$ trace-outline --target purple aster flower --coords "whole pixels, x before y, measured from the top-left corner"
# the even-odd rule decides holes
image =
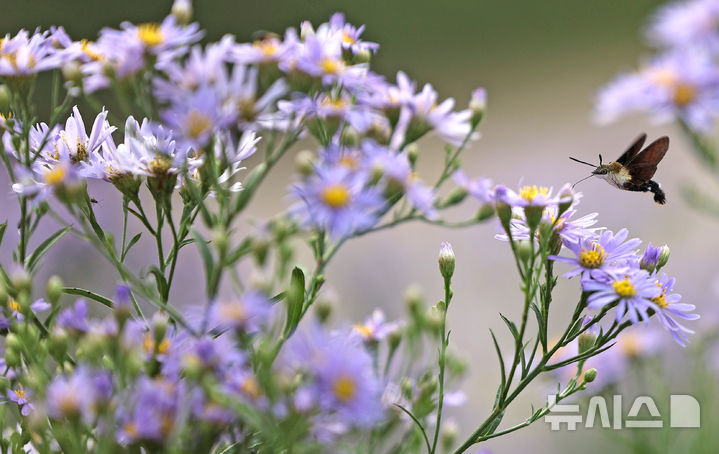
[[[16,387],[7,389],[7,397],[10,402],[17,404],[19,409],[22,416],[28,416],[34,408],[33,404],[31,402],[32,393],[28,389],[24,388],[20,383]]]
[[[712,127],[719,111],[719,68],[709,54],[696,50],[683,50],[662,55],[635,73],[620,75],[601,90],[598,95],[596,106],[597,117],[600,122],[611,122],[628,113],[641,111],[650,113],[658,122],[665,122],[680,118],[693,128],[702,131],[707,131]]]
[[[61,62],[52,46],[52,42],[48,38],[49,33],[37,31],[31,36],[26,30],[21,30],[14,36],[6,35],[0,42],[0,76],[13,77],[20,77],[29,76],[39,72],[57,68]]]
[[[230,125],[235,119],[233,112],[223,105],[217,90],[208,86],[204,86],[182,98],[176,99],[169,109],[163,111],[161,115],[164,122],[178,140],[178,148],[185,148],[190,147],[198,151],[207,145],[216,130]]]
[[[18,167],[15,169],[16,181],[12,186],[14,192],[28,197],[32,197],[32,204],[35,206],[44,200],[51,194],[59,190],[79,187],[83,180],[77,165],[67,157],[64,157],[53,163],[43,161],[39,159],[34,162],[32,166],[32,172],[28,171],[25,167]]]
[[[660,46],[678,47],[703,46],[714,51],[719,50],[719,35],[716,31],[719,27],[719,5],[713,0],[690,0],[670,3],[659,8],[656,12],[647,30],[647,37],[654,43]]]
[[[398,191],[402,191],[411,204],[427,218],[432,219],[436,217],[437,213],[434,206],[436,197],[434,189],[427,186],[419,179],[413,169],[406,153],[393,151],[389,148],[377,145],[373,140],[365,140],[362,144],[362,151],[367,158],[365,166],[368,172],[382,175],[382,180],[386,188],[385,192],[388,197],[392,197]]]
[[[117,436],[119,442],[126,444],[133,444],[137,442],[150,441],[161,443],[171,434],[175,426],[181,400],[185,397],[184,386],[180,383],[175,383],[162,378],[152,379],[141,375],[130,388],[132,393],[124,399],[117,411],[117,418],[119,429]]]
[[[12,299],[8,299],[8,309],[11,317],[15,318],[17,321],[21,321],[25,320],[25,316],[22,312],[22,310],[19,303]],[[50,308],[52,306],[47,302],[41,298],[30,304],[30,309],[33,314],[38,314],[36,313],[42,312]]]
[[[272,312],[272,304],[262,293],[255,291],[248,291],[238,300],[222,300],[218,301],[212,306],[210,318],[212,325],[216,325],[224,329],[231,329],[240,331],[251,334],[257,333],[263,327],[267,325]]]
[[[279,101],[278,106],[280,111],[286,115],[298,117],[310,123],[310,130],[313,130],[311,120],[319,119],[325,122],[325,126],[336,130],[346,122],[357,131],[363,133],[370,129],[378,120],[379,114],[366,105],[354,103],[351,96],[344,91],[340,96],[332,96],[326,93],[321,93],[312,97],[304,96],[296,96],[290,101]],[[323,135],[333,135],[327,131],[322,131]]]
[[[327,28],[326,34],[338,34],[341,43],[342,49],[347,50],[356,55],[365,52],[370,52],[375,53],[379,47],[378,43],[362,41],[360,37],[364,30],[365,26],[356,27],[346,22],[343,13],[335,13],[330,18],[329,23],[320,25],[316,33],[321,35],[325,32],[323,28]]]
[[[636,259],[636,249],[642,242],[638,239],[627,240],[628,232],[625,228],[615,234],[610,231],[603,231],[596,236],[592,234],[584,237],[580,237],[575,241],[567,240],[564,245],[574,253],[576,257],[549,256],[551,260],[568,263],[576,267],[563,275],[569,278],[580,275],[586,280],[590,278],[603,280],[609,275],[620,274],[627,270],[628,261]]]
[[[526,207],[530,206],[541,207],[551,205],[555,205],[566,198],[561,196],[552,196],[553,188],[533,185],[520,187],[518,193],[502,185],[495,186],[495,202],[505,203],[511,207]]]
[[[457,170],[452,176],[455,183],[473,197],[486,204],[491,204],[494,200],[494,192],[492,183],[490,179],[481,177],[475,179],[471,179],[461,170]]]
[[[78,299],[74,306],[63,309],[58,315],[56,321],[56,325],[62,328],[81,333],[88,331],[89,327],[87,319],[87,305],[85,301],[81,299]]]
[[[597,280],[583,280],[583,287],[584,291],[592,292],[587,299],[587,307],[593,309],[601,309],[608,305],[616,304],[616,320],[620,322],[626,313],[633,324],[642,321],[648,321],[649,315],[647,311],[651,309],[657,312],[658,306],[651,300],[661,295],[661,291],[656,282],[646,270],[630,270],[625,274],[617,276],[611,276],[607,279],[601,281]]]
[[[401,321],[386,322],[384,313],[379,309],[375,309],[370,316],[365,319],[364,323],[354,325],[352,333],[359,336],[364,342],[382,342],[387,336],[400,330],[402,325]]]
[[[48,161],[57,160],[64,160],[68,159],[75,163],[79,163],[82,168],[86,167],[92,156],[107,142],[112,142],[112,134],[116,129],[116,127],[110,126],[106,119],[108,112],[104,109],[96,116],[90,135],[87,134],[83,120],[76,105],[73,109],[73,113],[67,120],[64,129],[59,131],[54,142],[54,152],[48,156]]]
[[[384,207],[385,203],[377,188],[367,186],[367,176],[361,172],[354,172],[344,167],[338,166],[330,167],[317,167],[314,175],[307,180],[293,186],[291,195],[300,200],[292,209],[293,214],[297,217],[302,224],[327,231],[335,238],[347,236],[355,232],[369,228],[376,224],[379,214]]]
[[[659,258],[662,252],[662,247],[655,247],[649,242],[640,260],[639,264],[640,268],[644,269],[650,272],[650,273],[654,271],[659,261]]]
[[[372,371],[372,360],[369,354],[358,344],[343,336],[328,334],[315,324],[310,330],[296,333],[288,342],[282,361],[290,370],[307,372],[309,380],[303,392],[307,393],[305,400],[308,406],[314,406],[323,414],[329,416],[346,426],[370,427],[382,418],[382,405],[381,401],[382,387]]]
[[[652,298],[652,302],[657,306],[656,315],[659,320],[665,329],[669,330],[677,343],[684,346],[688,339],[687,334],[695,333],[681,324],[675,319],[678,318],[685,320],[695,320],[701,317],[697,314],[689,313],[695,309],[695,305],[684,303],[680,303],[681,295],[672,292],[675,282],[674,278],[670,278],[663,272],[660,277],[656,281],[656,285],[660,287],[661,293],[657,296]]]
[[[46,407],[49,417],[56,419],[62,419],[80,416],[87,422],[93,421],[97,408],[108,403],[112,395],[113,388],[111,375],[105,371],[95,371],[85,366],[79,366],[69,377],[60,375],[56,376],[46,390]]]

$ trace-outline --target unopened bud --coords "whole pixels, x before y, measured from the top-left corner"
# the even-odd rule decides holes
[[[46,289],[47,296],[49,301],[52,305],[56,305],[62,295],[64,287],[64,283],[60,277],[56,275],[54,275],[49,278]]]
[[[470,121],[473,128],[477,126],[481,121],[486,111],[487,103],[487,94],[486,89],[481,87],[476,89],[472,92],[468,107],[472,114]]]
[[[586,331],[578,336],[578,352],[580,355],[586,352],[592,348],[597,338],[595,334],[588,331]]]
[[[24,291],[31,291],[31,278],[30,274],[23,269],[17,269],[10,275],[10,282],[13,288],[17,293],[21,293]]]
[[[308,176],[314,174],[315,155],[312,151],[308,150],[302,150],[297,153],[295,158],[294,163],[296,171],[302,175]]]
[[[317,301],[315,305],[315,313],[319,322],[322,324],[326,323],[331,315],[332,311],[332,304],[329,299],[325,298]]]
[[[167,315],[163,312],[159,311],[153,315],[152,320],[152,332],[154,343],[159,346],[165,338],[167,332],[169,319]]]
[[[449,207],[457,204],[462,202],[466,197],[468,193],[464,188],[458,187],[453,189],[442,204],[442,207]]]
[[[532,248],[533,246],[531,240],[525,240],[516,241],[517,245],[516,250],[517,250],[517,254],[519,258],[523,263],[527,263],[530,260],[532,252]]]
[[[49,345],[49,352],[57,362],[61,364],[64,362],[64,358],[68,348],[68,336],[67,332],[63,328],[55,327],[52,331],[50,336]]]
[[[440,248],[438,260],[440,272],[444,279],[450,279],[454,273],[455,265],[455,255],[452,248],[451,244],[448,242],[442,242]]]
[[[226,252],[228,244],[228,234],[226,230],[222,227],[217,226],[212,231],[212,241],[215,246],[220,254],[222,255]]]
[[[531,230],[535,230],[539,225],[542,220],[544,209],[546,207],[539,205],[529,205],[524,207],[524,211],[527,223],[530,229]]]
[[[450,452],[450,450],[454,445],[456,440],[459,433],[459,428],[456,422],[452,420],[448,420],[442,427],[441,435],[442,445],[445,452]]]
[[[82,69],[79,63],[75,61],[70,61],[64,64],[63,64],[61,68],[62,74],[65,80],[71,82],[76,85],[78,85],[82,82],[83,74]]]
[[[589,383],[593,382],[596,378],[597,374],[597,370],[593,368],[584,372],[584,382]]]
[[[412,166],[416,164],[419,154],[419,147],[414,143],[410,144],[406,147],[406,149],[408,154],[408,158]]]
[[[185,25],[189,24],[192,19],[193,13],[192,3],[191,0],[175,0],[171,9],[171,13],[174,17],[178,25]]]
[[[666,265],[669,259],[670,255],[670,249],[667,245],[663,245],[661,248],[661,252],[658,259],[657,265],[657,269],[659,269]]]

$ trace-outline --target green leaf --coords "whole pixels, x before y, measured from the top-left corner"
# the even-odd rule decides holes
[[[178,254],[180,250],[184,247],[195,242],[195,240],[191,238],[190,239],[186,239],[180,242],[177,248],[177,249]],[[165,262],[165,265],[168,266],[171,264],[175,253],[175,249],[173,248],[172,248],[169,253]]]
[[[7,221],[1,224],[0,225],[0,244],[1,246],[2,242],[6,229],[7,225]]]
[[[250,238],[246,238],[238,247],[229,253],[226,259],[227,265],[233,264],[237,261],[242,257],[252,251],[252,242]]]
[[[192,235],[195,242],[196,243],[204,264],[206,281],[209,287],[210,281],[214,273],[214,260],[207,241],[201,237],[199,233],[195,230],[192,230]]]
[[[296,328],[301,316],[304,302],[305,280],[304,274],[299,267],[295,267],[292,272],[289,288],[286,293],[287,311],[287,319],[285,329],[285,336],[288,337]]]
[[[500,316],[508,327],[515,340],[515,342],[519,342],[519,333],[514,322],[513,322],[500,313]]]
[[[141,232],[134,236],[133,236],[127,244],[124,251],[122,251],[121,257],[121,261],[124,262],[126,256],[129,251],[132,247],[134,245],[138,242],[142,234],[142,232]]]
[[[493,341],[496,353],[499,361],[501,377],[501,381],[500,390],[504,388],[506,381],[505,366],[500,347],[499,348],[498,342],[492,330],[490,329],[491,336]],[[497,403],[495,401],[495,406]]]
[[[167,283],[163,273],[157,266],[153,265],[149,267],[149,272],[155,277],[157,289],[160,295],[164,295],[166,291],[167,287]]]
[[[93,292],[81,288],[73,287],[66,287],[62,289],[62,293],[73,295],[82,296],[91,299],[104,305],[110,308],[112,308],[114,305],[113,301],[108,298]]]
[[[423,427],[421,423],[415,415],[410,411],[398,403],[393,404],[409,416],[415,424],[420,430],[423,436],[428,452],[429,454],[431,451],[430,443],[427,436],[425,428]]]
[[[25,261],[25,267],[28,271],[32,272],[39,261],[50,248],[72,228],[68,226],[57,231],[40,244]]]

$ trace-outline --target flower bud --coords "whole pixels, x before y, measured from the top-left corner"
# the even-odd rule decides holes
[[[120,327],[122,327],[131,314],[131,295],[129,287],[123,284],[121,284],[116,286],[115,293],[114,309],[115,317]]]
[[[446,280],[451,278],[454,272],[455,266],[455,255],[452,248],[451,244],[447,242],[442,242],[440,248],[438,260],[440,272],[441,274]]]
[[[557,218],[567,210],[571,207],[574,201],[574,193],[571,187],[568,184],[560,190],[559,197],[558,211]]]
[[[12,287],[18,294],[24,291],[31,291],[31,276],[23,269],[17,268],[10,276],[10,283]]]
[[[5,113],[9,112],[10,108],[10,104],[11,96],[8,86],[4,84],[0,84],[0,113]]]
[[[466,190],[460,187],[456,187],[458,188],[453,189],[442,204],[442,207],[449,207],[461,203],[465,199],[468,194]]]
[[[474,128],[480,123],[486,111],[487,101],[487,93],[485,88],[479,87],[472,92],[468,107],[472,114],[470,121],[473,128]]]
[[[661,252],[658,259],[657,265],[657,269],[660,269],[667,264],[668,261],[670,256],[670,249],[668,245],[664,245],[660,248]]]
[[[325,324],[331,315],[332,311],[332,305],[329,299],[325,298],[317,301],[315,305],[315,313],[319,322],[322,324]]]
[[[75,85],[80,85],[82,81],[83,75],[82,69],[79,63],[75,61],[70,61],[62,65],[61,70],[63,76],[65,80],[70,82]]]
[[[590,331],[586,331],[578,336],[578,352],[580,355],[591,349],[593,347],[596,340],[596,335]]]
[[[294,161],[295,169],[298,173],[305,176],[309,176],[314,173],[315,155],[312,151],[308,150],[302,150],[297,153]]]
[[[19,353],[22,349],[22,342],[17,335],[13,333],[10,333],[6,336],[5,343],[6,352],[11,350]]]
[[[221,256],[226,252],[228,244],[228,233],[223,227],[217,226],[212,231],[211,237],[213,243],[217,249]]]
[[[57,304],[63,292],[64,284],[61,278],[58,275],[54,275],[49,278],[46,289],[47,296],[49,301],[53,306]]]
[[[401,380],[400,385],[400,390],[403,397],[408,400],[412,399],[413,391],[413,385],[410,379],[406,377]]]
[[[597,370],[594,368],[592,368],[584,372],[584,381],[585,383],[589,383],[593,382],[596,378],[597,374]]]
[[[639,265],[641,269],[646,270],[650,273],[654,272],[658,265],[659,259],[662,252],[662,247],[654,247],[650,242],[646,248],[640,260]]]
[[[64,362],[64,358],[68,348],[68,336],[67,332],[63,328],[55,327],[52,331],[50,336],[49,343],[49,352],[57,362],[61,364]]]
[[[389,346],[389,350],[391,351],[395,351],[398,347],[402,339],[402,334],[401,330],[397,330],[390,332],[387,337],[387,341]]]
[[[492,217],[495,213],[495,209],[491,204],[487,203],[482,205],[476,213],[475,218],[478,221],[483,221],[488,219]]]
[[[167,332],[169,319],[167,315],[163,312],[159,311],[153,315],[152,320],[152,333],[154,345],[159,346],[165,338]]]
[[[191,0],[175,0],[171,9],[171,13],[174,17],[178,25],[185,25],[189,24],[192,19],[193,13],[192,3]]]
[[[531,240],[525,240],[516,241],[517,245],[517,254],[519,258],[523,263],[527,263],[530,260],[532,252],[532,245]]]
[[[12,368],[19,367],[21,364],[20,354],[17,350],[6,349],[5,354],[5,358],[6,366]]]
[[[495,206],[496,212],[501,224],[505,231],[509,234],[510,232],[510,225],[512,217],[512,210],[510,205],[505,201],[505,197],[507,194],[507,188],[503,186],[497,186],[495,189]]]
[[[445,452],[450,452],[450,450],[454,445],[456,440],[459,433],[459,428],[456,422],[452,420],[448,420],[442,428],[441,435],[442,445]]]
[[[529,205],[524,207],[524,211],[528,226],[529,226],[530,230],[536,230],[542,220],[544,210],[545,206],[535,205]]]
[[[419,148],[415,143],[411,143],[413,144],[410,144],[406,147],[408,158],[413,168],[416,163],[419,156]]]

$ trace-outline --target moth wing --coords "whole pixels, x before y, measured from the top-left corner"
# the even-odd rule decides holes
[[[641,149],[647,137],[645,133],[642,133],[630,146],[620,157],[616,162],[625,165],[633,159]]]
[[[669,146],[669,138],[665,136],[653,142],[631,160],[627,167],[633,180],[646,181],[651,179],[656,171],[658,163],[664,158]]]

